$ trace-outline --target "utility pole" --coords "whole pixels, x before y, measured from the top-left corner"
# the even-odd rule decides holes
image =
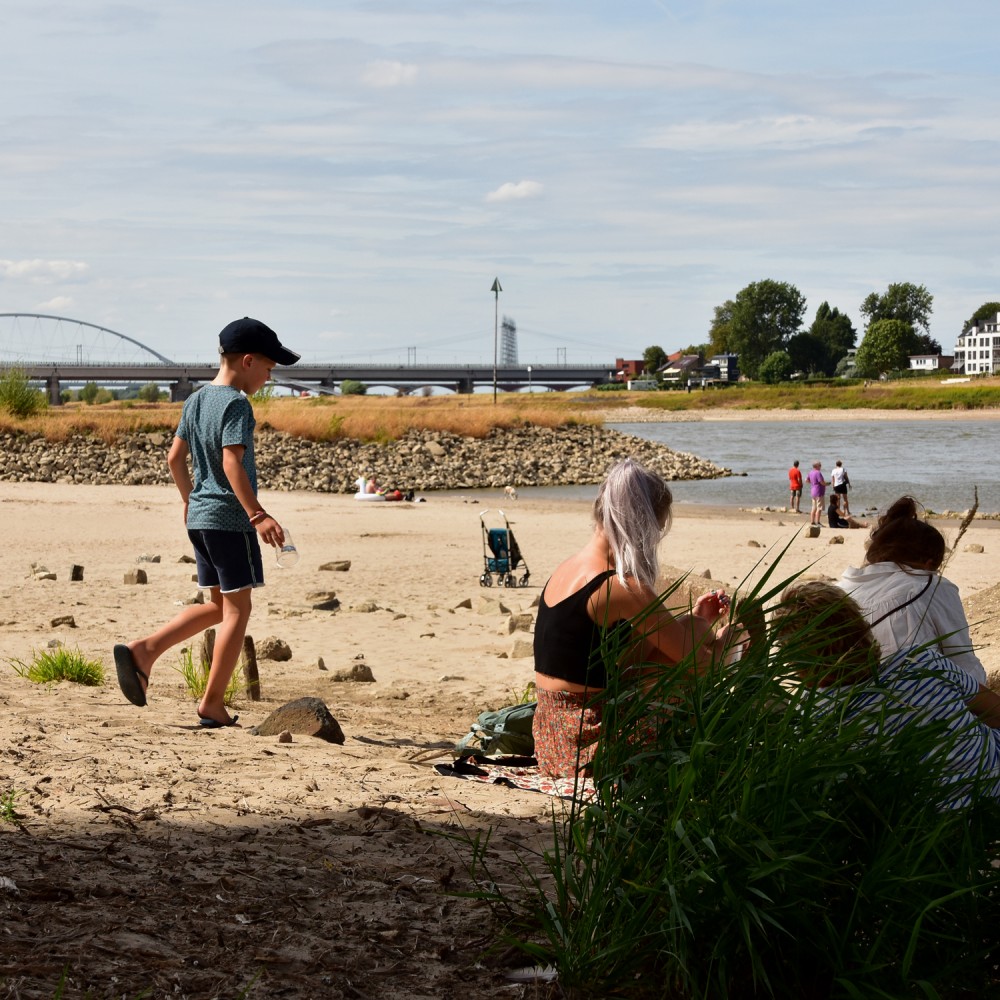
[[[495,315],[494,338],[493,382],[493,402],[496,406],[497,398],[497,356],[498,334],[498,304],[499,292],[503,290],[497,277],[494,282],[491,288],[495,296]]]

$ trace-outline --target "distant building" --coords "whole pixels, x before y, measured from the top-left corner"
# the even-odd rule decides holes
[[[685,376],[693,378],[702,365],[702,358],[698,355],[684,355],[680,352],[670,355],[660,370],[664,382],[675,383],[684,380]]]
[[[951,369],[955,359],[953,356],[938,355],[915,355],[909,356],[909,366],[911,370],[924,371],[934,371],[938,370]]]
[[[633,360],[629,360],[618,358],[615,363],[615,381],[625,382],[642,376],[645,372],[645,362],[643,359]]]
[[[735,383],[739,380],[740,374],[738,366],[738,355],[733,353],[725,353],[714,355],[710,360],[710,364],[718,368],[718,373],[717,377],[719,381],[730,383]]]
[[[983,319],[968,329],[957,339],[954,351],[954,360],[951,368],[953,372],[971,375],[992,373],[1000,369],[1000,313],[992,319]]]

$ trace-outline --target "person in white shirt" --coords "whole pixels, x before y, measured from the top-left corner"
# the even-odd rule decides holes
[[[850,516],[848,493],[850,486],[850,480],[841,460],[837,460],[831,474],[830,482],[842,516],[846,518]]]
[[[986,677],[983,666],[973,649],[968,623],[957,587],[938,573],[945,556],[945,540],[938,530],[919,517],[917,503],[912,497],[904,496],[895,502],[878,521],[867,544],[865,561],[861,568],[848,567],[837,584],[861,606],[885,657],[897,651],[926,646],[936,649],[955,663],[981,685],[985,685]]]

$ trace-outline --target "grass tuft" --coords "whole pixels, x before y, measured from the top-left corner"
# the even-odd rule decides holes
[[[62,647],[35,652],[31,660],[27,662],[17,659],[9,661],[17,674],[35,683],[52,683],[65,680],[89,686],[100,686],[104,681],[104,668],[101,662],[87,659],[79,649],[72,650]]]
[[[180,666],[174,668],[181,674],[186,689],[194,699],[200,700],[207,686],[209,671],[209,665],[197,658],[190,647],[184,647],[179,652]],[[227,706],[231,706],[245,689],[245,685],[242,679],[241,667],[243,660],[242,655],[225,692],[224,701]]]

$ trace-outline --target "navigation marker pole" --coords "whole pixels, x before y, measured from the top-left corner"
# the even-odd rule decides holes
[[[497,277],[494,282],[491,288],[495,295],[495,316],[494,339],[493,381],[493,402],[496,406],[497,398],[497,352],[498,330],[498,302],[499,292],[503,290]]]

